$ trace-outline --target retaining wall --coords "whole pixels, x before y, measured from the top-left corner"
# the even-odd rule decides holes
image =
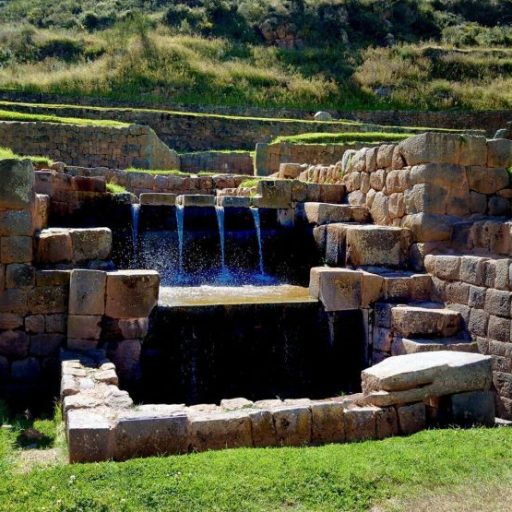
[[[212,171],[226,174],[253,175],[254,169],[253,157],[251,152],[235,152],[229,153],[210,151],[201,152],[185,153],[180,155],[180,170],[184,172],[195,173],[203,171]]]
[[[23,155],[37,155],[46,156],[54,160],[63,161],[69,164],[90,167],[101,166],[117,168],[127,168],[132,167],[148,169],[179,169],[179,158],[175,151],[171,150],[159,139],[152,129],[146,126],[112,127],[71,125],[67,124],[32,122],[10,122],[0,121],[0,146],[9,147],[16,153]]]

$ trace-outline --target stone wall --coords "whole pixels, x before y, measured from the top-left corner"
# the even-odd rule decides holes
[[[257,176],[267,176],[275,173],[279,171],[280,163],[316,164],[331,165],[340,161],[347,150],[356,150],[374,145],[363,144],[359,143],[345,144],[303,144],[281,143],[268,144],[259,142],[256,146],[255,164]]]
[[[406,227],[411,229],[416,242],[437,242],[450,240],[453,226],[465,219],[486,215],[497,216],[510,214],[510,198],[512,194],[508,169],[512,164],[512,141],[504,139],[487,140],[483,137],[427,133],[406,140],[397,145],[388,145],[346,153],[342,166],[349,204],[368,206],[375,224]]]
[[[180,155],[180,168],[182,172],[186,172],[195,173],[203,171],[212,171],[226,174],[249,175],[253,175],[254,169],[253,157],[251,152],[231,152],[231,153],[211,151],[204,152],[184,153]]]
[[[179,169],[179,156],[163,143],[150,127],[133,125],[125,127],[86,126],[54,123],[28,122],[0,122],[0,145],[10,148],[16,153],[23,155],[31,155],[46,156],[57,161],[63,161],[69,164],[90,167],[101,166],[119,168],[127,168],[132,167],[148,169]]]

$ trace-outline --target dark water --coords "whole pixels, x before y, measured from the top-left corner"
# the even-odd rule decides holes
[[[134,393],[136,399],[146,402],[167,403],[217,403],[223,398],[244,396],[249,399],[304,397],[317,398],[358,391],[360,382],[360,371],[365,367],[364,354],[364,332],[361,312],[326,314],[316,301],[283,303],[157,307],[152,316],[149,335],[144,343],[141,364],[142,378]]]

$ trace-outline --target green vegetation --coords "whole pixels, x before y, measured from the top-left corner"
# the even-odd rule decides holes
[[[204,176],[214,176],[223,173],[217,172],[201,171],[196,173],[191,173],[185,172],[178,170],[156,170],[152,169],[150,170],[146,169],[134,168],[125,169],[125,172],[140,172],[155,175],[165,175],[185,177],[189,177],[193,174],[193,175]]]
[[[372,143],[383,142],[396,142],[415,135],[412,133],[398,133],[376,132],[349,132],[345,133],[308,133],[296,135],[278,137],[271,142],[278,143],[286,142],[296,144],[340,144],[360,142]]]
[[[116,183],[112,182],[108,182],[106,185],[107,191],[112,194],[123,194],[128,192],[126,188]]]
[[[16,429],[0,429],[0,467],[4,475],[0,482],[0,509],[11,512],[28,510],[95,511],[119,510],[126,511],[161,510],[272,511],[297,510],[326,512],[345,510],[353,512],[375,510],[429,510],[424,505],[443,501],[444,507],[433,506],[430,510],[458,511],[467,510],[506,510],[509,505],[508,490],[512,481],[512,429],[441,430],[425,431],[408,438],[398,438],[347,445],[332,445],[320,447],[267,449],[240,449],[179,456],[132,460],[124,463],[65,465],[61,459],[54,462],[52,467],[24,467],[24,473],[20,474],[20,459],[26,461],[23,447],[16,442],[20,431]],[[466,494],[474,501],[472,508],[462,508]],[[475,494],[471,489],[488,491]],[[43,454],[49,450],[38,450]]]
[[[240,183],[240,187],[243,188],[251,188],[257,186],[257,185],[260,180],[260,178],[251,178],[244,180]]]
[[[7,121],[34,122],[38,122],[59,123],[86,126],[120,127],[128,127],[129,124],[111,120],[102,120],[66,117],[55,116],[51,115],[34,114],[5,110],[0,110],[0,120]]]
[[[508,108],[512,106],[511,79],[512,2],[496,0],[291,0],[287,2],[272,0],[179,0],[172,2],[160,0],[66,0],[59,2],[44,0],[3,0],[0,7],[0,88],[28,92],[43,92],[70,97],[98,97],[148,105],[175,103],[298,108],[312,110],[321,108],[344,109],[445,109]]]
[[[47,157],[39,156],[23,156],[15,154],[10,148],[0,147],[0,159],[6,159],[17,158],[21,159],[26,158],[30,159],[35,165],[40,166],[44,166],[48,167],[52,165],[53,161]]]

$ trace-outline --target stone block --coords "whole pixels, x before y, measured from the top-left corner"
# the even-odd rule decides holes
[[[384,226],[389,224],[391,219],[389,213],[389,197],[385,195],[381,190],[374,195],[370,210],[371,216],[375,224]]]
[[[362,271],[361,288],[361,306],[365,309],[382,298],[383,293],[385,293],[385,281],[383,277],[377,274]]]
[[[66,287],[69,286],[70,280],[71,270],[38,270],[36,273],[36,286],[62,286]]]
[[[29,347],[30,340],[28,335],[25,332],[17,330],[8,330],[6,331],[0,332],[0,354],[8,357],[21,359],[27,356]]]
[[[402,223],[403,227],[410,229],[416,242],[432,242],[449,240],[451,236],[453,227],[456,223],[460,222],[460,218],[454,216],[423,213],[408,215],[405,216]]]
[[[485,262],[487,259],[482,257],[465,255],[461,257],[460,274],[460,279],[465,282],[471,284],[479,286],[483,285],[485,281]]]
[[[136,380],[139,378],[140,366],[141,344],[141,340],[123,340],[117,344],[117,348],[112,352],[111,357],[112,361],[115,365],[121,379],[130,380]]]
[[[63,313],[67,312],[69,295],[67,288],[59,286],[55,286],[53,287],[36,287],[28,294],[28,309],[33,314],[42,314]]]
[[[487,159],[487,148],[485,136],[470,135],[464,134],[461,138],[460,156],[459,163],[463,166],[482,165],[486,165]]]
[[[97,462],[109,460],[113,457],[114,439],[114,431],[110,422],[107,418],[100,413],[88,410],[72,410],[67,413],[66,426],[69,455],[69,459],[71,463],[85,462]]]
[[[487,196],[484,194],[471,191],[469,198],[469,209],[470,213],[486,214],[487,209]]]
[[[312,421],[311,416],[311,412],[308,406],[287,406],[283,406],[272,409],[273,420],[275,425],[277,442],[281,446],[300,446],[308,444],[311,442]]]
[[[25,317],[25,331],[30,334],[40,334],[45,332],[45,319],[44,315],[38,314],[40,315],[32,315]]]
[[[512,164],[512,141],[507,139],[492,139],[487,142],[487,166],[493,168],[509,168]]]
[[[73,254],[72,258],[73,262],[80,262],[97,259],[103,260],[109,257],[112,247],[112,234],[110,229],[106,228],[89,228],[87,229],[70,229],[70,235],[72,244]]]
[[[113,318],[124,318],[147,317],[157,302],[159,290],[159,275],[156,271],[134,270],[107,272],[106,299],[105,314]]]
[[[49,219],[50,201],[50,196],[41,194],[36,194],[33,222],[33,230],[41,230],[47,227]]]
[[[348,224],[337,223],[327,225],[325,231],[326,235],[325,240],[325,264],[333,266],[345,266],[346,260],[346,233],[348,228]]]
[[[35,269],[32,265],[14,263],[6,266],[5,273],[5,288],[16,288],[31,287],[35,285]]]
[[[34,186],[35,180],[33,167],[30,160],[4,159],[0,161],[0,176],[2,176],[2,186],[0,189],[0,209],[12,209],[17,210],[26,209],[30,207],[34,199]]]
[[[46,333],[53,333],[64,334],[67,329],[67,314],[51,314],[45,316],[45,329]]]
[[[4,264],[15,263],[28,263],[32,261],[33,253],[33,249],[32,238],[27,236],[12,236],[8,237],[1,237],[0,242],[0,262]]]
[[[473,191],[478,193],[487,195],[494,194],[500,190],[506,188],[509,183],[509,177],[506,168],[492,168],[476,166],[468,167],[467,173],[469,188]]]
[[[136,457],[145,457],[172,454],[186,453],[188,448],[188,420],[185,413],[177,413],[164,417],[152,416],[140,416],[136,415],[123,417],[119,420],[114,430],[115,443],[113,453],[114,460],[124,460]]]
[[[36,238],[36,259],[39,263],[48,264],[52,264],[71,261],[73,256],[72,244],[70,234],[68,229],[54,228],[42,230]]]
[[[0,236],[32,236],[34,231],[32,215],[30,208],[23,210],[10,210],[0,211]]]
[[[425,429],[427,425],[426,418],[426,408],[423,402],[402,406],[397,408],[399,432],[404,435],[410,435]]]
[[[367,407],[356,407],[345,409],[345,434],[346,442],[352,442],[376,439],[377,437],[377,416],[381,410],[376,407],[369,406]]]
[[[446,280],[455,281],[459,279],[460,257],[456,256],[444,255],[433,256],[435,263],[433,272],[436,277]]]
[[[446,164],[458,164],[461,156],[461,136],[453,134],[431,132],[427,132],[407,139],[401,142],[398,146],[400,152],[408,166],[412,166],[423,163]]]
[[[445,291],[445,299],[446,303],[451,304],[461,304],[465,305],[468,304],[469,296],[470,285],[462,282],[450,282],[446,284]]]
[[[328,400],[320,402],[313,402],[310,406],[312,420],[311,443],[336,443],[345,441],[344,412],[343,403],[332,400]]]
[[[504,318],[492,315],[490,315],[489,318],[487,336],[495,340],[506,342],[510,342],[510,326],[511,322],[509,318]]]
[[[393,156],[393,152],[396,145],[380,145],[377,149],[377,153],[376,164],[378,169],[386,169],[391,167]]]
[[[255,199],[255,206],[261,208],[288,208],[291,206],[292,192],[292,182],[287,180],[260,180],[257,185],[257,192],[260,197]]]
[[[375,326],[373,330],[373,349],[382,352],[390,353],[393,340],[393,332],[388,328],[383,327]]]
[[[101,333],[101,316],[70,315],[69,314],[67,325],[67,334],[68,338],[90,340],[99,340]]]
[[[25,315],[28,311],[28,301],[29,295],[28,293],[29,289],[7,289],[0,293],[0,313],[10,313],[20,315]]]
[[[70,280],[69,315],[104,315],[105,309],[106,273],[101,271],[76,269],[72,271]],[[130,300],[128,296],[126,300]]]
[[[376,435],[377,439],[383,439],[395,436],[398,434],[398,419],[396,409],[393,407],[385,407],[380,409],[377,413],[376,418]]]
[[[304,217],[308,223],[317,225],[347,222],[367,222],[369,218],[369,213],[367,209],[361,206],[342,205],[323,203],[311,202],[307,202],[303,204],[304,212]]]
[[[470,312],[469,320],[468,325],[468,329],[471,334],[475,336],[487,336],[487,328],[490,314],[480,309],[472,308]]]
[[[58,353],[59,349],[64,348],[66,343],[66,337],[60,334],[38,334],[30,337],[30,349],[29,351],[30,355],[38,357],[46,357]]]
[[[491,391],[473,391],[464,393],[455,394],[450,397],[451,421],[456,424],[463,426],[472,426],[477,425],[490,427],[494,426],[496,413],[495,406],[495,394]]]
[[[220,405],[224,411],[232,411],[250,408],[254,407],[254,402],[241,397],[238,398],[222,399]]]
[[[348,228],[346,236],[347,252],[347,263],[356,266],[382,266],[393,267],[402,266],[404,259],[404,230],[401,228],[367,225],[363,226],[352,226]]]
[[[317,298],[323,303],[325,310],[329,312],[359,309],[361,305],[362,290],[361,289],[362,272],[345,269],[336,269],[325,267],[316,267],[311,269],[311,273],[309,290],[312,297]]]
[[[508,291],[504,291],[492,289],[487,289],[484,307],[484,309],[487,313],[503,317],[510,318],[511,314],[512,293]]]
[[[23,316],[10,313],[0,313],[0,330],[14,330],[24,326],[24,322]]]
[[[430,335],[441,336],[453,336],[459,331],[461,324],[461,320],[460,315],[456,312],[448,309],[412,306],[395,306],[391,312],[393,329],[404,336],[426,336]]]
[[[193,451],[200,451],[241,447],[249,447],[253,445],[251,427],[251,420],[246,412],[229,412],[206,415],[191,415],[189,418],[189,429],[190,435],[189,442]]]
[[[277,446],[278,442],[274,423],[272,413],[267,410],[248,410],[247,413],[251,421],[253,444],[254,447],[266,447]]]

